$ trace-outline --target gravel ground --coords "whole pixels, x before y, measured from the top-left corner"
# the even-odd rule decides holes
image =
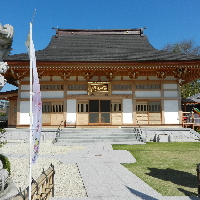
[[[45,170],[49,167],[52,162],[55,168],[55,197],[83,197],[87,196],[78,168],[76,164],[64,164],[59,162],[59,159],[45,158],[42,157],[42,154],[51,154],[52,156],[58,154],[65,154],[70,151],[75,150],[80,150],[86,148],[82,146],[54,146],[51,141],[41,142],[40,147],[39,156],[37,160],[35,165],[32,165],[32,176],[35,180],[39,177],[43,170]],[[9,143],[0,148],[0,152],[7,155],[11,153],[18,153],[27,154],[27,158],[13,158],[12,156],[8,156],[11,163],[11,178],[14,182],[18,188],[24,189],[28,186],[29,176],[29,158],[28,160],[29,152],[29,143],[12,143],[14,144]],[[40,157],[41,154],[41,159]]]

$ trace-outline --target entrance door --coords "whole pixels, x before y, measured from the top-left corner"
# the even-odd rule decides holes
[[[111,106],[111,101],[109,100],[90,100],[89,103],[89,124],[110,124],[111,122],[110,116]]]

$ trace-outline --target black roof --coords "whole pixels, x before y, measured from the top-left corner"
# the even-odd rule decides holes
[[[36,52],[37,61],[158,61],[193,60],[200,59],[200,57],[196,56],[164,51],[155,49],[149,42],[147,36],[143,35],[143,29],[134,29],[112,30],[88,30],[66,29],[56,29],[56,35],[52,36],[52,38],[48,46],[44,49]],[[7,56],[4,60],[17,60],[21,61],[25,60],[29,60],[28,54],[25,53]]]

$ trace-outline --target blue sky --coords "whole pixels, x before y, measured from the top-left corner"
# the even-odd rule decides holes
[[[200,0],[116,0],[12,0],[6,1],[1,0],[0,16],[0,23],[3,25],[8,24],[12,25],[15,29],[12,54],[22,53],[26,52],[25,42],[29,31],[29,24],[32,20],[34,11],[36,9],[33,25],[33,38],[36,50],[40,50],[46,47],[50,41],[51,37],[56,32],[51,28],[82,29],[125,29],[140,28],[147,27],[143,34],[147,35],[150,42],[155,48],[160,49],[168,43],[174,43],[186,39],[193,39],[200,46],[200,15],[199,11],[200,7]],[[1,90],[4,91],[9,90],[14,88],[7,85]]]

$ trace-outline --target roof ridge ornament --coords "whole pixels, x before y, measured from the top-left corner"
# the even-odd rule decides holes
[[[106,35],[110,34],[113,35],[124,34],[137,35],[144,36],[143,31],[144,33],[144,29],[146,29],[146,27],[142,28],[126,29],[70,29],[54,28],[55,27],[51,28],[56,30],[56,37],[70,34],[77,34],[81,35],[90,34],[95,35],[93,34]]]

